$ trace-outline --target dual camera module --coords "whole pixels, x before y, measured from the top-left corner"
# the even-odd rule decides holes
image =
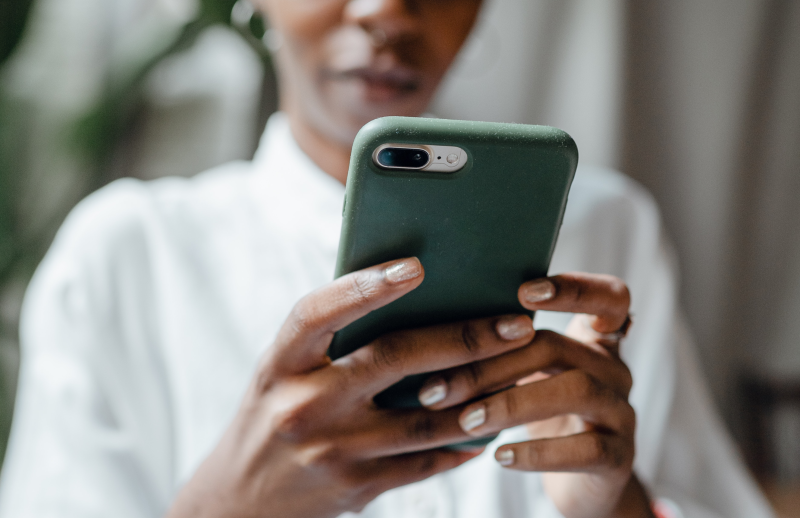
[[[386,147],[379,151],[377,155],[377,161],[379,165],[388,168],[421,169],[425,167],[430,161],[430,155],[426,150],[419,148],[408,148]]]
[[[429,145],[383,144],[377,148],[373,154],[373,160],[379,168],[389,170],[399,170],[452,173],[462,169],[466,163],[467,154],[462,148],[451,146]]]

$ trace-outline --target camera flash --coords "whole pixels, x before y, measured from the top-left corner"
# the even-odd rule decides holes
[[[457,154],[453,153],[453,154],[448,155],[446,159],[449,164],[454,164],[459,161],[459,157]]]

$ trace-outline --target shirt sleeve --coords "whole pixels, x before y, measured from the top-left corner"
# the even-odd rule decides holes
[[[673,400],[661,446],[660,461],[653,477],[651,489],[655,495],[674,501],[683,518],[732,518],[773,517],[773,513],[748,472],[735,446],[717,413],[701,374],[691,339],[682,320],[676,322],[676,344],[675,357],[676,373]]]
[[[634,324],[628,340],[623,344],[622,355],[632,370],[634,382],[630,400],[637,413],[636,472],[654,496],[670,499],[685,518],[769,518],[773,514],[742,461],[710,398],[695,352],[695,346],[678,303],[676,263],[669,243],[664,234],[656,205],[648,193],[632,181],[617,179],[625,185],[620,190],[625,194],[596,210],[609,213],[596,221],[606,221],[610,226],[605,232],[605,249],[609,249],[606,270],[625,278],[631,289]]]
[[[656,204],[648,193],[633,181],[615,172],[598,170],[583,179],[583,188],[570,193],[572,212],[568,209],[553,262],[562,271],[584,271],[614,274],[624,279],[631,291],[634,324],[620,351],[632,372],[634,383],[629,399],[637,414],[635,471],[654,498],[667,498],[687,518],[770,518],[773,514],[740,458],[710,399],[695,353],[695,346],[678,304],[676,260],[664,233]],[[537,315],[537,323],[560,331],[565,329],[569,316],[555,314]]]
[[[142,200],[133,181],[126,181],[108,187],[81,203],[68,218],[32,281],[24,303],[21,327],[21,368],[16,407],[8,454],[0,482],[0,516],[4,518],[53,517],[109,517],[138,518],[162,516],[172,496],[171,438],[167,384],[159,366],[150,310],[131,300],[150,300],[146,291],[151,289],[147,272],[147,244],[137,209]]]

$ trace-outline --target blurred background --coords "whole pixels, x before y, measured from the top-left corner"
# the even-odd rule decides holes
[[[749,464],[784,517],[800,516],[800,30],[800,3],[795,0],[487,0],[482,19],[430,111],[441,117],[556,125],[571,133],[581,149],[581,161],[619,169],[643,183],[656,196],[682,268],[682,305],[692,326],[707,379],[722,413]],[[11,419],[18,361],[17,324],[24,287],[66,213],[82,196],[123,175],[147,179],[168,175],[188,176],[232,159],[250,158],[267,117],[278,106],[269,52],[270,32],[244,0],[0,0],[0,460]]]

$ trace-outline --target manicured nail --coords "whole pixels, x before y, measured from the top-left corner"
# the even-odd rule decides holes
[[[527,317],[519,315],[520,316],[508,317],[504,317],[498,320],[496,327],[496,331],[501,338],[511,341],[520,339],[530,335],[533,333],[532,323]]]
[[[466,414],[459,420],[461,428],[465,431],[468,432],[484,424],[486,417],[486,409],[482,406],[475,409]]]
[[[416,258],[410,258],[396,262],[384,269],[384,277],[389,283],[398,284],[405,282],[420,276],[423,271],[420,261]]]
[[[501,466],[509,466],[515,463],[515,455],[514,450],[508,449],[504,450],[498,451],[496,455],[496,459]]]
[[[427,382],[419,392],[419,400],[423,406],[431,406],[444,400],[447,394],[447,383],[441,378],[437,377]]]
[[[538,303],[552,299],[556,295],[556,290],[554,284],[546,278],[526,284],[523,288],[522,293],[523,299],[529,303]]]

